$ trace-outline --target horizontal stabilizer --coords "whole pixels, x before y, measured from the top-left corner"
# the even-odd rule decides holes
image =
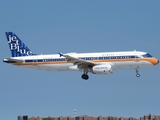
[[[4,57],[3,62],[10,63],[24,63],[26,61],[17,59],[11,58],[5,58]]]

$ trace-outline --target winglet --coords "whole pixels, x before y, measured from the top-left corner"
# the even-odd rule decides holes
[[[59,53],[60,57],[63,56],[63,55],[60,51]]]

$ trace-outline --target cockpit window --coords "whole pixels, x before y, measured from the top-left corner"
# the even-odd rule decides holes
[[[153,57],[148,53],[141,56],[145,57],[143,58]]]

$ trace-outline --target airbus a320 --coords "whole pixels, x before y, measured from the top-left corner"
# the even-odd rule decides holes
[[[158,64],[159,60],[156,58],[151,56],[149,53],[135,50],[134,51],[114,52],[105,52],[85,53],[70,53],[62,54],[64,53],[50,54],[44,55],[40,54],[36,54],[31,51],[20,39],[15,33],[11,32],[5,32],[7,39],[11,54],[12,57],[5,58],[4,57],[3,62],[11,64],[18,66],[22,66],[36,69],[40,70],[55,71],[79,71],[83,72],[82,76],[82,79],[86,80],[90,79],[88,73],[99,74],[111,74],[115,71],[113,70],[122,69],[135,69],[137,78],[141,76],[138,71],[140,68],[144,68],[154,66]]]

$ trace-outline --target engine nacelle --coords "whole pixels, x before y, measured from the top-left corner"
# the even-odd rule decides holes
[[[105,65],[97,65],[92,68],[92,72],[95,74],[111,74],[112,72],[111,65],[107,64]]]

